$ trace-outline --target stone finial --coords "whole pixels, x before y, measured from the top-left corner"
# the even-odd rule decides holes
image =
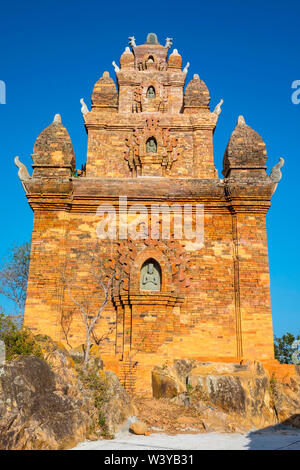
[[[71,169],[75,168],[75,156],[73,146],[69,135],[66,129],[61,122],[60,115],[56,115],[54,121],[41,132],[35,142],[32,156],[34,164],[33,178],[40,177],[55,178],[58,172],[60,176],[69,176]]]
[[[246,125],[244,117],[241,115],[238,117],[238,120],[237,125],[241,126],[242,125]]]
[[[120,68],[123,69],[133,69],[134,67],[134,56],[129,47],[127,46],[122,54],[120,58]]]
[[[146,41],[146,45],[147,44],[159,45],[158,39],[156,34],[154,33],[148,33]]]
[[[61,124],[62,120],[61,119],[61,115],[59,114],[55,114],[53,121],[53,123],[57,124]]]
[[[229,140],[224,154],[223,163],[223,175],[226,177],[235,177],[239,178],[246,177],[261,177],[265,178],[266,176],[265,165],[267,158],[266,146],[261,136],[248,125],[245,122],[243,116],[239,116],[237,124]]]
[[[85,103],[83,98],[81,98],[80,100],[81,106],[82,104],[81,111],[83,115],[85,115],[89,113],[89,110],[86,104]]]
[[[190,66],[190,64],[188,61],[185,67],[184,66],[183,73],[186,74],[187,74],[189,66]]]
[[[136,47],[135,38],[133,35],[132,37],[128,37],[130,46],[132,47]]]
[[[172,45],[173,43],[173,38],[171,38],[167,37],[166,40],[166,42],[165,47],[169,49]]]
[[[169,54],[168,64],[168,68],[173,69],[181,70],[182,62],[182,58],[177,49],[174,49],[170,55]]]
[[[215,114],[218,116],[219,116],[222,110],[221,111],[221,107],[224,101],[223,100],[222,98],[215,108],[213,112]]]
[[[112,64],[116,73],[120,71],[120,69],[116,63],[117,62],[113,61]]]
[[[199,75],[195,74],[192,79],[187,85],[185,89],[184,96],[184,108],[191,107],[195,108],[200,107],[208,107],[210,100],[209,91],[206,85],[199,77]]]
[[[118,104],[118,93],[115,84],[113,80],[110,76],[109,72],[104,71],[102,76],[95,84],[91,98],[92,103],[92,107],[96,105],[101,105],[102,110],[105,108],[110,109],[112,108],[116,109]]]
[[[277,188],[278,183],[279,183],[282,178],[282,174],[281,169],[283,166],[285,162],[283,158],[281,156],[279,160],[279,161],[272,169],[270,173],[270,178],[271,180],[275,185],[272,195],[273,194]]]

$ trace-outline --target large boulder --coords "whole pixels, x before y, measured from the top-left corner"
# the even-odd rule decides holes
[[[4,366],[4,371],[0,378],[0,449],[28,450],[43,449],[59,449],[70,448],[85,439],[91,427],[95,424],[93,420],[94,412],[93,399],[88,392],[78,387],[76,375],[70,369],[65,376],[54,372],[44,360],[33,356],[28,356],[13,361]]]
[[[157,366],[153,369],[152,374],[152,384],[153,396],[156,398],[160,398],[164,397],[168,398],[172,398],[186,390],[186,388],[181,382],[176,372],[176,370],[170,367],[161,367],[163,368]]]

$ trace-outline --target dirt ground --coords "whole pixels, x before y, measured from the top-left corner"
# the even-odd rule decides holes
[[[206,425],[202,417],[203,413],[195,409],[195,408],[182,406],[170,403],[168,399],[159,399],[149,398],[147,399],[136,399],[134,403],[137,409],[137,417],[147,425],[151,433],[156,432],[162,432],[171,435],[186,432],[193,432],[200,433],[206,431]]]

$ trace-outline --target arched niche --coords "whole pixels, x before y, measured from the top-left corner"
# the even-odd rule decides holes
[[[160,292],[162,283],[161,274],[161,268],[158,262],[152,258],[148,258],[143,264],[141,268],[140,279],[140,291],[153,291]]]

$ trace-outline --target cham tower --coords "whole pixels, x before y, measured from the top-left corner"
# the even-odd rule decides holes
[[[133,37],[121,56],[119,65],[113,62],[116,75],[116,83],[106,71],[94,86],[91,97],[91,111],[81,99],[84,124],[88,137],[86,165],[76,171],[75,155],[70,137],[59,116],[36,138],[33,153],[33,173],[30,177],[25,166],[16,158],[20,178],[34,214],[30,265],[24,323],[35,332],[46,334],[72,348],[84,344],[86,334],[81,312],[82,305],[91,320],[102,301],[96,274],[105,266],[106,272],[118,266],[120,275],[90,338],[99,345],[105,368],[114,370],[126,386],[138,392],[151,393],[151,371],[155,365],[178,359],[189,358],[205,361],[237,362],[243,359],[257,359],[270,363],[274,361],[266,221],[266,214],[281,174],[282,160],[267,176],[266,169],[266,147],[261,137],[239,117],[224,154],[222,178],[214,165],[213,136],[221,110],[222,101],[211,112],[209,90],[199,76],[195,75],[187,82],[188,64],[183,68],[182,57],[175,48],[171,53],[172,40],[168,37],[164,46],[159,43],[155,34],[151,33],[144,44],[137,46]],[[196,236],[195,240],[187,237],[185,224],[182,237],[178,236],[183,215],[189,220]],[[128,227],[132,223],[136,228],[136,237],[131,236]],[[106,238],[99,236],[99,225],[109,234]]]

